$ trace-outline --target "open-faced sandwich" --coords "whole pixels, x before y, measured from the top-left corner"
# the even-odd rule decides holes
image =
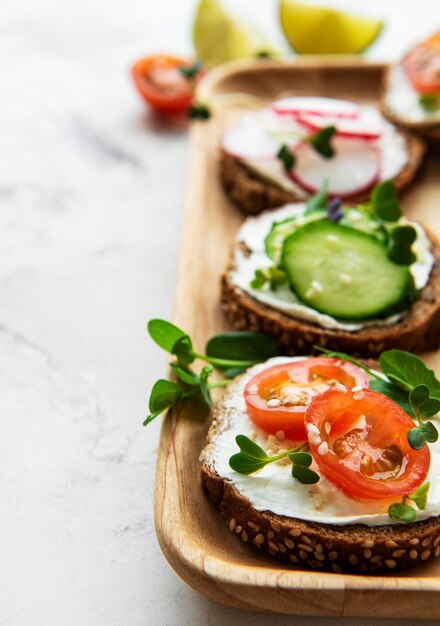
[[[438,243],[420,224],[409,221],[402,215],[392,183],[385,182],[375,188],[370,202],[362,205],[351,204],[344,206],[335,198],[329,200],[324,190],[306,203],[295,203],[247,219],[238,234],[231,262],[222,278],[222,308],[235,329],[260,331],[278,338],[288,354],[310,354],[319,346],[365,356],[373,357],[390,348],[399,348],[415,352],[434,349],[440,344],[440,249]]]
[[[245,114],[223,136],[221,147],[220,173],[227,194],[243,211],[252,214],[290,202],[303,200],[317,192],[323,179],[329,178],[329,196],[360,201],[366,200],[373,186],[383,180],[393,180],[399,191],[410,183],[421,163],[425,150],[423,141],[410,133],[398,129],[385,119],[375,107],[335,99],[316,97],[293,97],[279,100],[262,110]]]
[[[335,572],[381,572],[407,568],[424,563],[440,554],[440,447],[427,444],[437,442],[438,432],[432,421],[440,409],[440,383],[419,358],[405,352],[393,350],[381,355],[380,366],[367,366],[341,354],[339,358],[319,357],[276,358],[253,367],[232,382],[216,410],[202,457],[202,481],[231,531],[244,542],[275,557],[292,563]]]
[[[390,67],[386,75],[383,96],[383,111],[386,116],[395,123],[412,130],[417,131],[432,139],[440,140],[440,31],[439,31],[415,47],[398,63]]]

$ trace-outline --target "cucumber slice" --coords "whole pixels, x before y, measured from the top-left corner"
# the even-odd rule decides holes
[[[325,217],[325,211],[317,211],[313,213],[306,215],[292,217],[279,222],[274,222],[269,233],[265,239],[265,248],[267,256],[271,259],[278,265],[281,261],[281,254],[283,243],[286,237],[296,230],[297,228],[301,227],[306,223]]]
[[[286,272],[292,289],[307,305],[319,311],[340,319],[358,320],[383,317],[408,307],[411,300],[413,282],[408,267],[395,264],[388,258],[386,245],[366,233],[326,220],[319,220],[307,224],[297,230],[286,238],[282,250],[282,265]]]

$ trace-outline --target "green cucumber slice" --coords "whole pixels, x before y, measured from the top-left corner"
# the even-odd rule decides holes
[[[296,228],[301,227],[305,224],[318,219],[322,219],[326,215],[325,211],[317,211],[312,214],[291,217],[281,221],[273,223],[271,229],[265,239],[265,248],[267,256],[271,259],[278,265],[281,260],[281,254],[283,243],[286,237],[296,230]]]
[[[413,279],[407,267],[395,264],[388,258],[386,245],[369,234],[326,220],[319,220],[308,224],[298,229],[286,238],[283,245],[281,263],[288,277],[291,287],[302,301],[316,310],[342,320],[365,320],[371,318],[381,318],[409,307],[413,293]]]

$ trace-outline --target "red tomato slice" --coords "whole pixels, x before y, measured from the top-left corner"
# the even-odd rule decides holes
[[[409,79],[415,90],[422,94],[433,93],[440,92],[440,31],[419,45],[407,54],[403,61],[403,65]]]
[[[324,357],[317,357],[270,367],[255,376],[246,384],[244,391],[244,397],[249,417],[258,426],[267,433],[274,434],[280,431],[284,432],[284,437],[298,441],[307,441],[307,436],[304,424],[304,418],[306,409],[314,397],[326,391],[337,383],[342,384],[350,388],[360,385],[364,387],[368,386],[368,378],[364,371],[353,364],[332,358]]]
[[[190,107],[193,97],[193,90],[196,80],[187,78],[179,71],[178,67],[190,67],[191,63],[187,60],[169,55],[154,55],[139,60],[132,66],[132,75],[136,86],[143,99],[155,110],[162,113],[182,113]]]
[[[408,495],[423,483],[428,473],[430,464],[430,451],[427,445],[418,451],[411,448],[407,439],[407,431],[414,427],[414,423],[401,407],[384,395],[368,389],[359,392],[330,390],[313,400],[306,412],[305,424],[308,434],[311,453],[319,468],[320,473],[351,498],[362,500],[373,500]]]

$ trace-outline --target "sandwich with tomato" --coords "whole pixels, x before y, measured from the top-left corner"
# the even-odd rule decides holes
[[[392,350],[382,354],[379,363],[360,362],[342,353],[316,357],[277,357],[251,368],[232,382],[216,410],[202,457],[202,481],[229,529],[243,542],[276,558],[298,565],[335,572],[385,572],[417,566],[440,555],[440,449],[436,421],[440,405],[440,382],[419,358],[407,352]]]
[[[429,139],[440,140],[440,30],[409,51],[401,61],[391,67],[386,75],[383,94],[382,109],[387,118],[404,128],[419,132]]]

